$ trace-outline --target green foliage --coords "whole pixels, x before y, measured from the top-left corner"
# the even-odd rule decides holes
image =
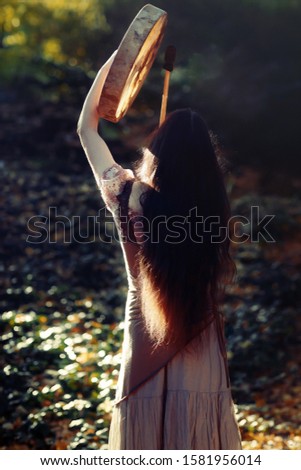
[[[93,307],[88,314],[82,309],[66,317],[57,311],[47,315],[30,310],[25,313],[18,311],[7,311],[2,317],[0,325],[4,347],[1,362],[6,364],[0,374],[2,384],[8,397],[0,413],[6,418],[5,423],[1,417],[3,443],[13,442],[16,438],[14,429],[4,424],[17,422],[19,444],[32,442],[34,448],[58,448],[63,444],[54,440],[54,433],[51,427],[55,422],[67,420],[70,428],[68,439],[70,448],[82,448],[84,439],[84,448],[97,448],[106,442],[109,422],[109,414],[115,393],[116,377],[120,359],[118,352],[122,338],[122,332],[119,326],[102,324],[94,319]],[[87,436],[87,427],[93,429],[93,433]],[[94,419],[96,414],[101,415],[101,420]]]
[[[2,1],[1,16],[1,37],[2,51],[6,66],[1,69],[2,78],[7,80],[22,76],[38,74],[38,68],[42,61],[73,66],[90,67],[92,61],[99,60],[99,45],[103,43],[110,29],[104,14],[106,3],[98,0],[80,1],[51,0],[39,1],[22,1],[14,0],[8,3]]]

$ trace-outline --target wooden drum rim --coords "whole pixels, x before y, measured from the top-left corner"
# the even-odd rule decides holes
[[[98,110],[99,116],[112,122],[117,122],[124,116],[138,94],[147,75],[154,61],[163,38],[167,22],[167,12],[147,3],[138,13],[130,25],[123,38],[118,48],[117,52],[106,79],[98,105]]]

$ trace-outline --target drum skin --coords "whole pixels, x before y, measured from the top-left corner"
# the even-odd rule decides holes
[[[113,122],[117,122],[122,119],[138,94],[149,71],[152,66],[163,38],[167,22],[167,13],[164,11],[152,5],[148,4],[141,9],[132,22],[124,36],[118,48],[117,53],[112,64],[104,85],[103,90],[98,105],[98,112],[100,117]]]

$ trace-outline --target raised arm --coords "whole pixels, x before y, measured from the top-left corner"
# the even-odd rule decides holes
[[[99,71],[86,97],[78,122],[77,130],[81,143],[86,155],[95,177],[98,181],[104,171],[105,170],[115,163],[110,151],[105,142],[98,133],[98,126],[99,116],[97,110],[98,102],[109,70],[116,54],[116,50],[106,63],[102,67]]]

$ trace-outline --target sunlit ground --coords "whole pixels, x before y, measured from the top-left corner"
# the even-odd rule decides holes
[[[29,162],[16,162],[4,161],[3,168],[5,207],[2,228],[5,233],[1,266],[4,288],[1,306],[4,311],[0,323],[3,347],[0,355],[1,371],[1,449],[87,449],[106,448],[112,401],[114,397],[121,351],[123,310],[126,294],[126,279],[119,245],[101,242],[85,244],[63,242],[62,232],[58,231],[57,243],[27,244],[27,220],[34,214],[47,215],[47,207],[56,203],[60,214],[76,211],[78,215],[94,214],[100,204],[99,195],[90,174],[72,173],[64,175],[55,172],[43,173]],[[228,294],[225,308],[230,368],[234,400],[237,406],[237,416],[242,435],[244,449],[301,449],[300,423],[301,419],[300,366],[301,352],[298,340],[300,333],[300,319],[297,315],[299,297],[300,233],[291,229],[297,225],[301,204],[297,198],[274,198],[260,196],[260,206],[269,213],[273,208],[281,223],[276,225],[278,242],[272,245],[254,244],[239,245],[234,251],[238,272],[237,282]],[[232,201],[234,210],[246,211],[256,196],[239,197]]]

